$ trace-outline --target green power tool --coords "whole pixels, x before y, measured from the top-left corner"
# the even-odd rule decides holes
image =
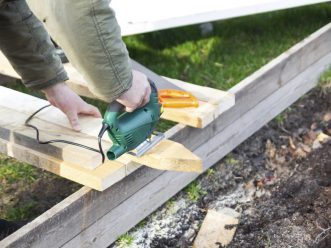
[[[160,133],[156,133],[152,138],[152,135],[156,125],[160,118],[161,112],[161,105],[158,100],[158,92],[154,83],[150,79],[149,81],[151,88],[150,102],[133,112],[125,112],[125,107],[116,101],[115,101],[109,105],[105,114],[101,129],[98,136],[100,151],[104,162],[105,156],[102,151],[101,143],[101,139],[105,131],[108,131],[109,137],[113,143],[111,147],[106,153],[109,160],[114,160],[116,159],[125,153],[129,153],[137,156],[141,156],[144,154],[158,143],[164,138],[164,134]],[[131,151],[135,149],[135,152]]]

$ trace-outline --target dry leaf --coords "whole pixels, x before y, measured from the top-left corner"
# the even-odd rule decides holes
[[[275,157],[276,153],[276,149],[274,144],[268,139],[266,143],[266,156],[271,159]]]
[[[317,139],[318,141],[323,143],[329,140],[330,138],[331,140],[331,137],[327,135],[322,132],[318,134]]]
[[[290,136],[289,139],[289,145],[291,149],[295,150],[296,148],[296,146],[295,146],[292,138]]]
[[[323,117],[323,121],[326,122],[330,122],[331,120],[331,112],[327,112]]]
[[[294,152],[295,157],[300,158],[305,158],[307,154],[306,153],[302,148],[298,148],[297,150],[296,148],[295,154]]]

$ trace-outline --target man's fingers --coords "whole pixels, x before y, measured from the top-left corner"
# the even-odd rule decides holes
[[[127,112],[132,112],[137,108],[126,107],[125,110]]]
[[[150,92],[151,92],[151,88],[146,75],[138,71],[133,70],[133,76],[132,85],[130,89],[129,89],[120,96],[117,100],[119,102],[125,106],[127,112],[133,112],[135,109],[143,107],[147,103],[149,102]]]
[[[126,112],[132,112],[136,109],[144,106],[149,102],[150,98],[151,89],[149,88],[150,89],[146,89],[146,93],[141,97],[139,104],[137,104],[134,106],[127,106],[126,108]]]
[[[82,114],[89,115],[93,116],[97,118],[101,118],[102,116],[99,110],[95,107],[91,105],[87,104],[86,105],[83,110],[78,113]]]
[[[148,87],[146,91],[145,97],[144,97],[142,105],[143,106],[147,104],[149,102],[150,98],[151,91],[151,87]]]
[[[81,129],[78,118],[77,112],[69,112],[67,113],[66,114],[68,119],[72,127],[75,131],[80,131]]]
[[[138,108],[142,106],[144,99],[144,98],[142,95],[140,99],[130,103],[118,100],[117,101],[121,103],[121,104],[125,106],[125,111],[128,112],[132,112]]]

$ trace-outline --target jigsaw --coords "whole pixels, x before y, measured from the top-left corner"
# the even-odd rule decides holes
[[[143,156],[147,152],[165,138],[164,134],[154,130],[160,118],[162,111],[162,107],[182,108],[183,107],[197,107],[198,103],[194,96],[186,92],[172,89],[158,91],[154,82],[148,79],[151,89],[150,100],[146,105],[131,112],[126,112],[125,107],[116,101],[112,102],[108,107],[104,115],[102,126],[98,135],[98,149],[81,144],[66,140],[58,139],[44,141],[40,140],[39,129],[30,123],[34,116],[44,109],[52,105],[51,104],[42,107],[35,112],[26,119],[25,125],[32,128],[36,131],[36,139],[39,144],[64,143],[76,146],[96,152],[101,154],[103,164],[107,155],[108,160],[114,160],[126,153],[139,157]],[[108,150],[105,156],[102,146],[102,138],[106,130],[112,142],[112,146]]]
[[[164,133],[153,132],[160,118],[161,112],[161,105],[158,100],[158,92],[154,83],[149,78],[149,82],[151,86],[151,90],[150,101],[144,106],[132,112],[125,112],[125,107],[116,101],[112,102],[108,107],[105,113],[101,129],[98,136],[99,146],[103,161],[106,159],[102,149],[101,142],[102,137],[106,131],[113,144],[106,153],[108,159],[113,161],[125,153],[129,153],[136,156],[141,156],[143,155],[157,144],[164,138]]]

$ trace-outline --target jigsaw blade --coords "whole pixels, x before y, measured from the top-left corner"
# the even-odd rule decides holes
[[[148,151],[154,147],[165,138],[165,135],[163,133],[159,132],[154,132],[152,136],[143,142],[138,146],[137,146],[135,150],[133,151],[128,152],[128,153],[137,157],[140,157],[147,153]]]

